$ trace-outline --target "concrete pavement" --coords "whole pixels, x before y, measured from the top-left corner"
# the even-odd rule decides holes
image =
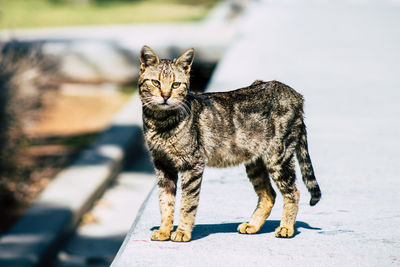
[[[112,267],[131,266],[208,266],[365,266],[400,266],[400,260],[400,195],[397,191],[399,187],[400,109],[398,102],[400,95],[400,49],[400,7],[396,1],[253,1],[246,11],[239,32],[219,64],[208,89],[212,91],[228,90],[248,85],[255,79],[271,80],[276,79],[288,84],[303,94],[306,100],[306,123],[308,127],[310,152],[323,196],[321,202],[315,207],[308,206],[309,194],[299,178],[297,182],[301,197],[295,237],[291,239],[278,239],[274,237],[274,229],[278,226],[282,211],[282,197],[278,194],[275,206],[260,233],[255,235],[242,235],[235,232],[238,224],[249,219],[256,204],[256,197],[251,185],[246,178],[243,166],[229,169],[207,169],[204,176],[199,208],[192,241],[188,243],[150,242],[151,231],[159,226],[160,220],[156,190],[152,192],[141,215],[137,219],[113,263]]]

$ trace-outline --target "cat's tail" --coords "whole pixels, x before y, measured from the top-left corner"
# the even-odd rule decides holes
[[[315,177],[315,176],[310,156],[308,150],[307,135],[306,128],[304,122],[302,124],[300,138],[296,148],[296,156],[299,163],[303,181],[311,195],[310,203],[311,207],[318,203],[321,197],[321,193],[320,188]]]

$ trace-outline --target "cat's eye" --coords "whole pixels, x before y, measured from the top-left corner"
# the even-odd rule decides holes
[[[173,82],[171,87],[172,89],[176,89],[182,84],[178,82],[174,82],[174,84]]]
[[[152,84],[157,87],[160,87],[160,82],[157,80],[152,80]]]

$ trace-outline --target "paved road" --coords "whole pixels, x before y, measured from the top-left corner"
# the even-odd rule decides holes
[[[258,235],[241,235],[236,232],[237,225],[249,218],[256,204],[256,198],[251,185],[246,178],[243,166],[224,170],[207,169],[204,176],[199,210],[193,235],[193,241],[189,243],[153,242],[149,240],[151,230],[159,225],[159,217],[157,196],[154,190],[138,221],[131,230],[112,266],[163,266],[167,263],[176,266],[282,266],[400,266],[400,193],[399,165],[400,159],[400,106],[398,102],[400,95],[400,7],[396,1],[253,1],[241,24],[241,29],[219,65],[209,87],[209,91],[227,90],[247,85],[256,79],[277,79],[290,85],[302,93],[306,100],[306,121],[309,132],[310,151],[323,195],[321,202],[315,207],[308,206],[309,196],[300,178],[298,184],[301,193],[300,208],[297,220],[295,238],[287,240],[274,238],[274,228],[278,226],[282,211],[282,197],[278,197],[270,217]]]

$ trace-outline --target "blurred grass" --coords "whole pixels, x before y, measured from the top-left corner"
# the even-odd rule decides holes
[[[70,149],[77,150],[85,148],[92,144],[98,136],[100,132],[92,132],[90,133],[86,133],[73,135],[59,136],[54,136],[38,138],[32,138],[29,140],[28,147],[39,146],[59,145]]]
[[[121,92],[127,99],[132,96],[133,93],[137,91],[137,85],[135,84],[129,84],[122,86],[121,91]]]
[[[108,24],[115,24],[149,22],[184,21],[194,21],[202,19],[218,0],[185,1],[179,0],[92,0],[85,4],[77,4],[78,0],[0,0],[0,29],[30,28],[68,26]]]

